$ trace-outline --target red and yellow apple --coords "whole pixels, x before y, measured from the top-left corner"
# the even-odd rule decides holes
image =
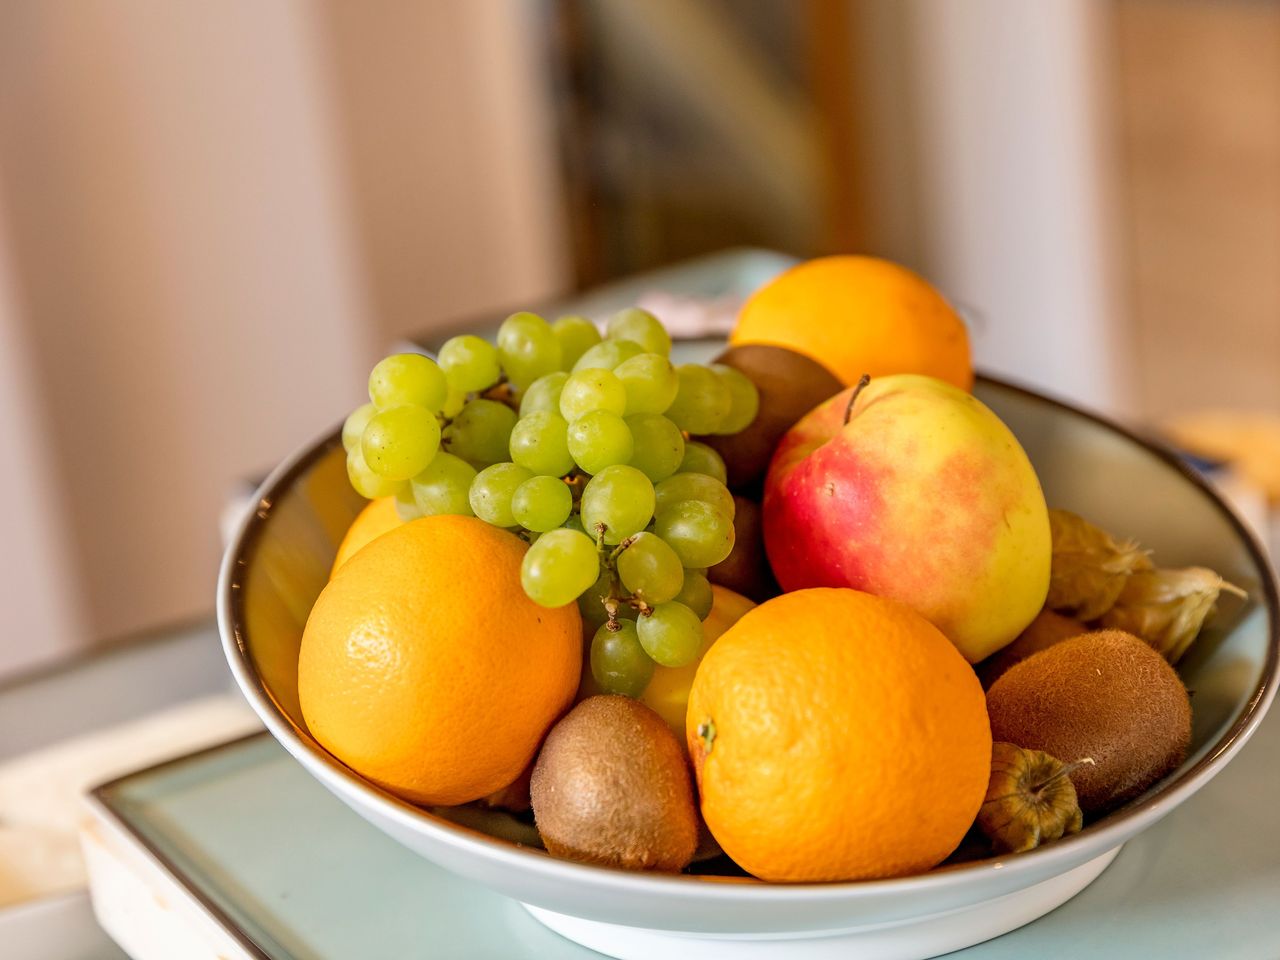
[[[1047,509],[1039,481],[1023,449],[1005,424],[974,396],[940,380],[918,375],[893,375],[841,392],[800,419],[778,444],[767,475],[763,505],[765,546],[772,569],[784,591],[823,586],[852,587],[907,603],[942,630],[970,662],[978,662],[1016,638],[1042,608],[1048,589],[1051,549]]]

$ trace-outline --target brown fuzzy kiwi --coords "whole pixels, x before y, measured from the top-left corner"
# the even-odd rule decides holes
[[[724,561],[708,569],[706,576],[710,582],[724,586],[758,603],[778,595],[781,591],[772,573],[764,550],[761,506],[757,501],[735,494],[735,514],[734,518],[735,536],[733,549]]]
[[[553,727],[540,750],[531,779],[531,797],[536,825],[548,851],[558,857],[631,869],[680,871],[692,860],[698,843],[698,818],[686,753],[670,728],[652,709],[628,697],[602,694],[582,701]]]
[[[1122,631],[1103,630],[1064,640],[1014,665],[992,685],[986,696],[994,739],[1045,752],[1067,763],[1091,757],[1093,764],[1081,764],[1071,775],[1083,812],[1098,815],[1133,799],[1178,766],[1186,757],[1191,735],[1191,709],[1187,692],[1173,668],[1143,640]]]
[[[842,382],[820,364],[809,358],[786,348],[759,344],[729,347],[716,361],[735,368],[748,377],[758,388],[760,400],[759,411],[754,421],[738,434],[699,438],[719,452],[726,465],[729,487],[736,492],[753,492],[762,480],[778,441],[791,426],[814,407],[843,389]]]
[[[984,688],[988,688],[1011,667],[1038,652],[1067,639],[1089,632],[1089,628],[1080,621],[1044,608],[1012,642],[979,664],[977,669]]]

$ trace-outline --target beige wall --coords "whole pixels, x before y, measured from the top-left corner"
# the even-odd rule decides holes
[[[1124,208],[1131,273],[1128,291],[1141,362],[1134,370],[1144,409],[1154,419],[1210,408],[1280,409],[1280,116],[1280,6],[1246,2],[1125,0],[1115,6],[1116,79],[1124,162]]]
[[[74,555],[69,519],[63,508],[65,496],[47,438],[49,420],[37,386],[32,351],[23,325],[18,322],[18,304],[4,234],[0,232],[0,435],[5,438],[0,464],[0,509],[4,514],[0,527],[0,610],[6,611],[0,634],[0,669],[67,651],[85,634],[83,602],[77,592],[67,590],[65,580]],[[0,192],[0,223],[5,212],[4,196]]]
[[[872,247],[920,267],[946,294],[973,311],[975,358],[980,368],[1096,408],[1132,414],[1130,328],[1118,304],[1123,275],[1111,181],[1116,156],[1111,139],[1108,0],[860,0],[854,22],[859,111],[866,120],[863,135],[867,228]]]
[[[367,365],[392,337],[448,315],[534,296],[561,283],[544,129],[536,127],[538,92],[508,48],[518,39],[513,27],[492,31],[495,12],[519,3],[413,5],[274,2],[176,4],[162,0],[89,0],[70,5],[20,0],[0,6],[0,230],[6,238],[10,306],[0,308],[0,364],[27,372],[26,383],[6,381],[0,398],[10,418],[39,410],[42,430],[5,443],[16,464],[45,463],[48,478],[0,489],[0,527],[19,536],[0,556],[0,583],[23,583],[32,551],[51,553],[37,578],[48,594],[41,609],[66,610],[65,617],[35,616],[22,636],[0,634],[0,669],[42,658],[53,651],[211,610],[218,553],[217,512],[236,479],[270,466],[359,403]],[[403,83],[377,124],[357,122],[375,92]],[[361,47],[355,8],[378,24]],[[396,37],[394,54],[386,57],[379,38]]]
[[[538,300],[564,285],[567,267],[550,106],[543,96],[542,27],[532,18],[534,4],[521,0],[406,3],[394,0],[354,3],[335,1],[318,6],[318,32],[334,102],[340,152],[349,176],[360,259],[369,276],[372,307],[386,338],[423,332],[440,322]]]

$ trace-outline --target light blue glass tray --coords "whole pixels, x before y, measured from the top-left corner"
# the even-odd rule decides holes
[[[598,956],[547,931],[512,901],[455,878],[396,844],[329,795],[265,733],[125,777],[94,791],[99,805],[173,874],[176,880],[254,955],[271,960],[407,960],[411,958],[577,958]],[[1280,956],[1280,832],[1274,798],[1280,795],[1280,714],[1272,714],[1240,756],[1211,784],[1159,824],[1129,843],[1101,878],[1065,906],[1029,926],[951,956],[969,960],[1163,957],[1224,960]]]

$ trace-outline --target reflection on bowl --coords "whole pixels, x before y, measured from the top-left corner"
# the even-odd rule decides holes
[[[1073,836],[1031,852],[950,865],[916,877],[870,882],[790,885],[720,881],[712,877],[637,874],[558,860],[522,842],[521,825],[496,814],[461,823],[387,795],[331,757],[308,735],[295,690],[298,646],[309,609],[325,583],[337,544],[363,502],[347,484],[343,452],[337,433],[303,450],[271,475],[228,550],[219,586],[219,616],[226,653],[237,682],[270,731],[311,774],[368,821],[426,858],[522,902],[542,921],[572,939],[617,957],[829,957],[928,957],[976,943],[1029,922],[1073,896],[1105,868],[1125,841],[1162,818],[1216,775],[1252,734],[1274,695],[1278,656],[1276,590],[1268,563],[1252,536],[1213,492],[1175,457],[1100,419],[1020,388],[983,378],[975,392],[1014,430],[1036,467],[1050,505],[1072,510],[1119,534],[1138,538],[1168,566],[1207,565],[1249,592],[1248,602],[1225,605],[1178,667],[1195,700],[1192,745],[1187,761],[1145,795]]]

